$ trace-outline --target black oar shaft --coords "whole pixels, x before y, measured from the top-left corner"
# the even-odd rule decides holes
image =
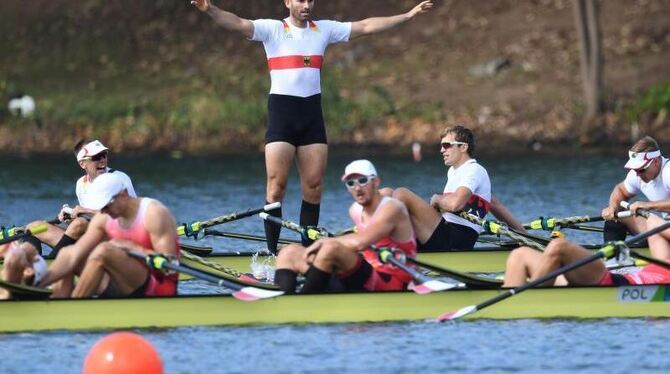
[[[177,231],[178,235],[185,235],[191,233],[196,233],[202,229],[213,226],[233,221],[260,213],[266,211],[280,207],[281,203],[278,202],[272,203],[259,208],[251,209],[232,213],[207,220],[193,222],[189,224],[184,224],[177,227]]]
[[[238,239],[258,241],[262,241],[263,242],[267,241],[267,238],[263,236],[259,236],[255,235],[238,233],[228,232],[224,232],[212,229],[205,229],[204,233],[207,237],[207,235],[223,237]],[[285,244],[300,243],[300,241],[287,239],[281,237],[277,242],[281,244]]]
[[[161,263],[158,267],[189,275],[199,279],[213,283],[217,285],[237,291],[245,287],[243,286],[228,280],[182,265],[171,263],[164,258],[160,258]],[[129,251],[127,255],[144,261],[151,260],[147,255],[133,251]]]

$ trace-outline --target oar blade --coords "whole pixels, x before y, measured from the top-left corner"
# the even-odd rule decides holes
[[[433,292],[438,292],[451,289],[457,286],[456,284],[452,284],[440,281],[435,279],[432,279],[427,281],[419,283],[411,282],[408,288],[416,293],[421,295],[426,294]]]
[[[438,321],[441,322],[449,321],[459,319],[477,311],[478,310],[476,305],[472,305],[460,309],[456,311],[452,312],[444,313],[438,317]]]
[[[272,298],[280,296],[284,294],[284,291],[267,290],[254,287],[244,287],[232,293],[233,296],[238,299],[244,301],[253,301]]]

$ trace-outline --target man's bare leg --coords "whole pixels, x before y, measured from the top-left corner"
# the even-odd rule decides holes
[[[424,200],[413,192],[406,188],[397,188],[393,193],[393,197],[403,202],[408,209],[413,227],[414,227],[417,239],[422,243],[426,243],[430,238],[437,227],[441,220],[441,215]]]
[[[323,188],[323,179],[325,172],[327,161],[328,149],[326,144],[312,144],[303,146],[297,147],[297,161],[300,178],[302,195],[302,200],[300,214],[300,224],[304,226],[317,226],[319,221],[320,209],[320,204]],[[312,242],[303,237],[302,245],[308,245]]]
[[[667,261],[670,261],[670,229],[661,232],[661,233],[651,236],[647,239],[652,257]],[[663,219],[655,215],[650,215],[647,220],[646,231],[661,226],[667,222]]]
[[[90,297],[99,287],[104,278],[105,274],[109,275],[110,279],[121,294],[128,295],[139,288],[145,282],[148,275],[148,271],[144,265],[137,261],[131,259],[124,250],[108,242],[104,242],[97,246],[93,251],[89,257],[79,280],[72,294],[72,298],[79,298]]]
[[[281,202],[285,195],[288,177],[293,161],[295,157],[296,149],[293,145],[285,142],[272,142],[265,145],[265,157],[267,178],[266,191],[266,203]],[[274,254],[277,250],[277,245],[281,229],[280,227],[272,223],[265,221],[264,224],[268,249]],[[273,216],[282,217],[282,208],[277,208],[266,212]]]

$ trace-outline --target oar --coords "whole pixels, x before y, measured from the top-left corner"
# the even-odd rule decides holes
[[[390,248],[386,247],[381,248],[373,245],[369,247],[376,251],[381,261],[385,263],[389,263],[402,270],[412,277],[414,281],[413,284],[409,288],[418,294],[425,294],[447,290],[456,287],[456,284],[451,284],[429,277],[414,269],[408,266],[401,260],[395,257],[395,253]],[[405,257],[403,252],[401,252],[403,257]]]
[[[618,219],[619,218],[623,218],[631,216],[632,214],[629,210],[631,204],[627,201],[621,201],[619,205],[628,211],[628,215],[624,216],[619,216],[619,214],[617,214]],[[651,210],[643,208],[641,208],[636,210],[636,214],[637,216],[641,216],[645,218],[649,218],[650,213],[651,215]],[[623,212],[618,212],[621,213],[625,213]]]
[[[180,243],[179,245],[181,250],[184,251],[200,256],[206,256],[211,254],[213,250],[213,248],[212,247],[204,246],[198,246],[190,244]]]
[[[314,241],[324,237],[333,237],[334,235],[323,228],[315,227],[308,227],[302,226],[294,222],[282,219],[281,218],[269,215],[266,213],[260,213],[259,215],[262,219],[296,232],[300,234],[304,238]]]
[[[524,291],[544,283],[560,275],[564,274],[577,268],[604,257],[612,257],[618,250],[618,248],[628,246],[645,239],[648,237],[670,228],[670,222],[669,222],[650,230],[634,236],[624,242],[612,243],[606,245],[594,254],[579,260],[555,270],[526,284],[506,291],[477,305],[473,305],[462,308],[454,312],[445,313],[438,317],[438,321],[454,320],[471,314],[509,298]]]
[[[207,236],[207,235],[237,239],[249,240],[258,241],[267,241],[266,237],[262,236],[247,234],[228,232],[224,232],[212,229],[204,229],[204,235]],[[281,237],[278,241],[279,244],[284,244],[301,243],[301,241],[282,238]]]
[[[52,295],[52,290],[47,288],[43,288],[31,286],[0,280],[0,287],[1,287],[7,290],[11,293],[12,298],[22,300],[38,300],[47,299]]]
[[[23,238],[44,232],[48,229],[46,225],[39,225],[30,229],[20,228],[11,228],[6,235],[4,232],[0,233],[0,245],[4,244]]]
[[[281,207],[281,202],[275,202],[259,208],[236,212],[203,221],[196,221],[189,224],[185,223],[177,227],[177,232],[179,236],[183,235],[196,238],[199,231],[205,228],[233,221],[254,215],[259,213]]]
[[[537,219],[523,225],[525,229],[552,231],[557,227],[573,226],[571,225],[582,223],[597,222],[605,220],[600,216],[572,216],[570,217],[561,218],[547,217],[548,218],[540,217]]]
[[[156,254],[152,254],[146,255],[142,253],[134,251],[128,251],[128,255],[134,258],[140,259],[146,262],[149,267],[155,269],[165,269],[190,275],[196,278],[213,283],[219,286],[228,288],[234,291],[232,294],[235,298],[245,301],[253,301],[261,299],[266,299],[276,297],[282,295],[282,291],[269,290],[240,284],[228,279],[220,277],[192,268],[182,265],[172,263],[166,257]]]
[[[500,234],[505,235],[519,242],[524,245],[540,251],[543,251],[546,245],[552,238],[544,238],[535,236],[528,234],[524,234],[517,231],[500,222],[485,220],[473,214],[462,211],[459,216],[478,225],[483,226],[485,231],[489,233],[500,235]]]

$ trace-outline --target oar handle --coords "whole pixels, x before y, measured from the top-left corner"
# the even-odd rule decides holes
[[[636,210],[636,215],[641,216],[645,218],[648,218],[651,212],[647,209],[641,208]],[[627,201],[620,201],[620,206],[628,210],[629,214],[629,216],[632,216],[632,213],[630,213],[630,205],[632,204]],[[617,215],[618,218],[627,218],[625,217],[620,217]]]
[[[275,224],[296,232],[300,234],[301,236],[313,241],[326,237],[333,237],[333,234],[322,228],[310,227],[302,226],[294,222],[276,217],[263,212],[259,214],[260,218],[264,220]]]
[[[256,214],[281,207],[281,203],[279,202],[268,204],[263,206],[263,207],[236,212],[203,221],[196,221],[189,224],[183,224],[177,227],[177,234],[181,236],[182,235],[191,236],[195,237],[199,231],[205,228],[225,223],[252,216]]]
[[[48,227],[45,225],[40,225],[24,231],[16,231],[12,234],[7,237],[3,237],[0,241],[0,245],[4,244],[23,238],[37,234],[47,231]]]

